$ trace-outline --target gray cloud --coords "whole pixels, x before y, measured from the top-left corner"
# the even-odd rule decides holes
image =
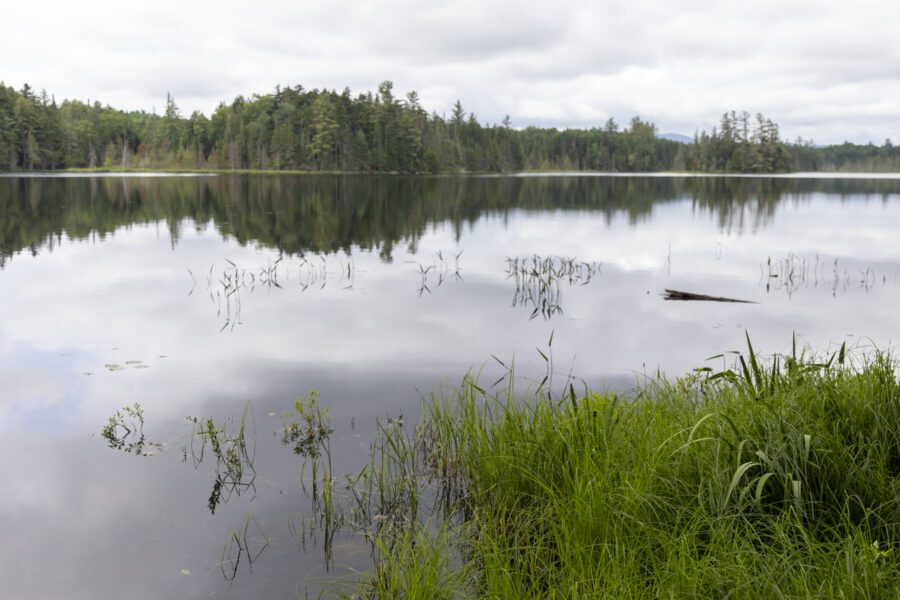
[[[516,125],[596,126],[612,115],[622,122],[636,114],[653,121],[663,130],[687,133],[714,125],[722,112],[733,109],[765,112],[781,124],[785,135],[811,137],[820,142],[863,141],[900,137],[900,109],[890,100],[900,95],[900,41],[894,32],[900,5],[886,1],[862,0],[851,5],[836,0],[779,2],[610,0],[594,3],[560,0],[553,3],[460,0],[452,3],[424,3],[410,0],[306,2],[263,1],[256,3],[160,0],[153,8],[101,0],[90,5],[49,1],[37,19],[33,8],[22,4],[4,8],[10,24],[0,39],[0,53],[9,58],[0,77],[17,88],[26,82],[62,97],[91,98],[128,109],[159,108],[170,90],[186,115],[195,109],[207,111],[239,94],[269,91],[278,83],[366,91],[391,78],[399,91],[418,90],[426,108],[445,114],[457,97],[483,120],[497,123],[508,112]]]

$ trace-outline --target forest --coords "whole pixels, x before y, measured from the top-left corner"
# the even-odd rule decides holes
[[[655,125],[636,117],[623,126],[611,119],[595,128],[558,130],[553,128],[514,127],[507,116],[501,123],[482,123],[457,100],[449,117],[425,111],[415,90],[398,98],[390,81],[384,81],[374,93],[351,94],[348,88],[342,92],[279,86],[273,92],[221,103],[209,117],[198,111],[183,116],[171,94],[167,97],[163,113],[118,110],[94,101],[65,100],[60,103],[45,91],[37,92],[26,84],[20,91],[0,83],[0,171],[52,171],[66,169],[179,169],[423,173],[461,173],[566,170],[625,172],[678,171],[756,173],[803,171],[900,171],[900,153],[887,139],[883,146],[850,144],[822,147],[801,139],[789,144],[781,139],[778,125],[760,114],[725,112],[716,128],[696,133],[691,145],[660,138]]]

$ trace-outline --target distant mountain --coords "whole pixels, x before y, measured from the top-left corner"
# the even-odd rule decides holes
[[[691,137],[676,133],[664,133],[657,136],[659,138],[673,141],[686,144],[690,144],[693,143],[693,138]]]

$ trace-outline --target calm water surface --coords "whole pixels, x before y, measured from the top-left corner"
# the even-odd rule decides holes
[[[539,376],[550,336],[557,371],[575,373],[597,388],[628,386],[645,373],[683,374],[698,366],[722,367],[708,356],[743,347],[745,329],[763,352],[786,351],[792,334],[818,350],[848,343],[889,347],[900,331],[900,180],[857,178],[717,178],[564,176],[463,178],[291,177],[0,177],[0,447],[6,468],[0,506],[0,577],[4,598],[282,598],[314,593],[324,581],[369,568],[366,546],[357,535],[337,534],[331,562],[324,556],[320,533],[306,527],[311,505],[301,483],[301,461],[275,434],[282,412],[313,387],[331,411],[335,471],[348,473],[364,464],[377,419],[402,415],[414,422],[422,396],[484,365],[486,379],[499,368],[490,357],[514,358],[523,376]],[[235,426],[247,406],[255,479],[210,501],[217,477],[216,461],[196,456],[189,416]],[[143,410],[145,446],[116,448],[99,434],[112,414],[137,403]],[[750,300],[753,304],[664,301],[665,288]]]

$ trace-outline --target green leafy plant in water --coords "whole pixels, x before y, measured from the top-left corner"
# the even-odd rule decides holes
[[[328,408],[320,403],[318,389],[311,389],[306,396],[296,399],[293,409],[284,412],[280,428],[275,432],[280,434],[283,445],[292,447],[294,454],[303,457],[303,464],[301,468],[301,484],[305,493],[312,499],[312,510],[322,534],[326,570],[332,565],[332,542],[334,534],[340,525],[342,515],[335,507],[334,487],[335,483],[330,448],[330,437],[333,431],[328,413]],[[307,481],[307,468],[310,476]]]
[[[191,417],[187,419],[193,423],[193,429],[190,447],[195,467],[199,466],[205,456],[207,444],[216,459],[215,479],[208,502],[209,512],[214,513],[217,506],[226,501],[232,493],[239,495],[248,489],[253,489],[256,474],[253,462],[255,451],[254,436],[248,445],[248,433],[253,434],[253,428],[248,431],[247,422],[248,413],[252,416],[248,402],[236,428],[229,430],[227,422],[217,425],[212,418],[202,419]]]
[[[296,399],[293,411],[287,411],[283,414],[281,431],[283,444],[292,446],[295,454],[311,459],[319,458],[328,448],[328,443],[332,430],[328,413],[328,408],[323,406],[319,402],[319,393],[317,389],[311,389],[305,397]]]
[[[320,404],[318,389],[311,389],[306,396],[296,399],[293,409],[284,412],[280,429],[281,440],[284,445],[292,447],[294,454],[302,457],[301,482],[304,490],[312,499],[314,513],[322,515],[326,525],[331,525],[334,515],[333,498],[334,480],[330,449],[330,437],[333,431],[327,407]],[[309,487],[307,487],[307,468],[309,468]],[[323,472],[320,478],[320,466]]]
[[[139,403],[135,403],[131,406],[126,406],[119,410],[109,417],[107,424],[101,429],[101,437],[106,440],[110,448],[121,450],[138,455],[142,454],[145,443],[145,437],[143,432],[144,416],[143,410]]]

